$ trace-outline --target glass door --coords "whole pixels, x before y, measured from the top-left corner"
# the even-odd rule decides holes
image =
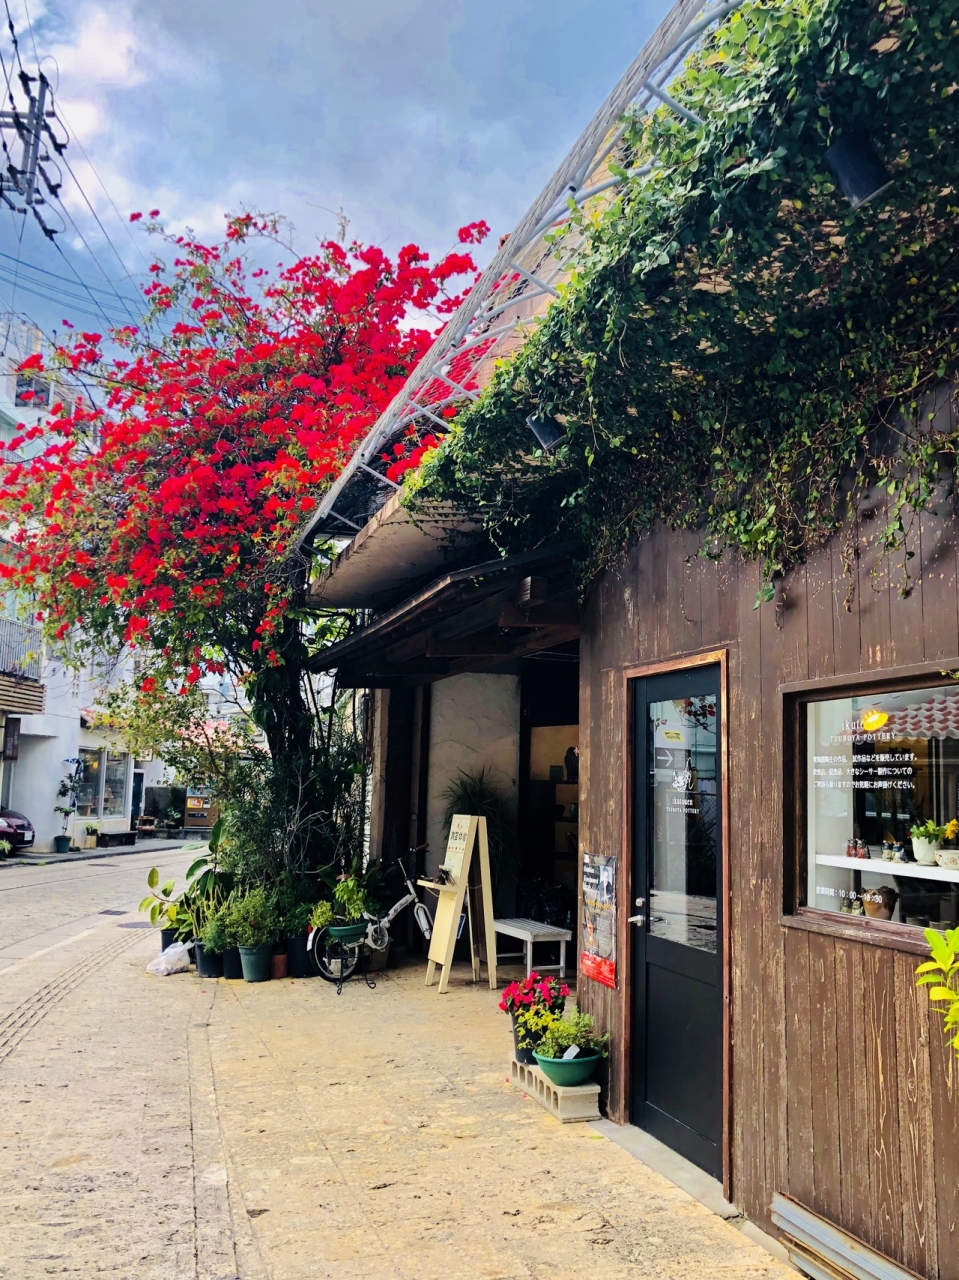
[[[720,667],[708,666],[633,681],[633,913],[631,919],[632,981],[632,1121],[718,1178],[722,1176],[722,962],[721,875],[722,863]]]

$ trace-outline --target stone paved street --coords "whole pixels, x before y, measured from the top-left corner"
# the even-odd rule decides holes
[[[375,992],[354,981],[339,996],[320,979],[250,984],[200,981],[193,973],[160,979],[144,972],[157,938],[122,926],[135,916],[87,921],[98,901],[128,906],[140,896],[147,861],[121,885],[101,874],[102,864],[63,867],[64,881],[44,877],[34,887],[48,909],[0,875],[0,924],[4,938],[24,933],[26,919],[75,927],[84,937],[10,964],[0,974],[0,1224],[2,1280],[101,1275],[148,1280],[296,1280],[305,1275],[345,1280],[517,1277],[556,1280],[581,1276],[781,1280],[793,1274],[742,1234],[588,1125],[561,1126],[506,1082],[507,1023],[488,988],[470,986],[456,973],[447,996],[425,990],[419,965],[379,975]]]

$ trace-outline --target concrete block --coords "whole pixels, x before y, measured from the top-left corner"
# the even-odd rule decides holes
[[[510,1081],[522,1089],[562,1123],[593,1121],[600,1118],[598,1103],[600,1087],[596,1082],[573,1087],[561,1087],[552,1083],[538,1066],[518,1062],[514,1055],[509,1054]]]

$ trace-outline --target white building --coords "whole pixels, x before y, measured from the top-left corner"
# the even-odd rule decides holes
[[[146,787],[164,782],[162,765],[136,762],[127,752],[117,751],[102,734],[90,728],[91,710],[120,673],[110,669],[73,671],[45,655],[40,628],[17,619],[14,599],[8,599],[0,617],[0,727],[4,733],[0,767],[0,806],[22,812],[36,828],[35,850],[52,850],[55,836],[66,834],[79,847],[95,843],[85,828],[96,826],[103,834],[130,832],[142,807]],[[23,315],[0,313],[0,439],[7,443],[25,429],[43,423],[52,403],[74,399],[81,393],[62,376],[18,373],[24,359],[44,349],[44,335]],[[65,825],[55,806],[66,803],[57,794],[61,781],[73,773],[77,759],[82,765],[75,815]],[[26,443],[18,452],[21,457],[44,446],[42,441]]]

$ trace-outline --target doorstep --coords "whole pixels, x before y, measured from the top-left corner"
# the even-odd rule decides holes
[[[591,1127],[614,1142],[643,1163],[683,1190],[701,1204],[736,1228],[782,1263],[801,1274],[792,1262],[782,1244],[744,1217],[740,1211],[725,1199],[721,1183],[648,1133],[634,1125],[618,1125],[606,1118],[591,1122]]]

